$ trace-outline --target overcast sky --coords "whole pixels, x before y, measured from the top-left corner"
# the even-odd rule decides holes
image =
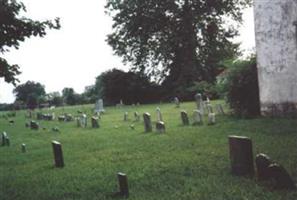
[[[60,17],[62,26],[60,30],[50,30],[44,38],[31,38],[22,43],[18,50],[12,49],[7,53],[3,54],[10,64],[18,64],[21,69],[22,73],[19,77],[20,83],[24,83],[29,80],[39,82],[44,85],[47,93],[57,91],[61,92],[64,87],[72,87],[76,92],[80,93],[84,91],[85,86],[94,84],[96,76],[107,69],[116,68],[126,70],[129,68],[121,63],[121,59],[113,54],[111,47],[106,44],[105,40],[107,34],[111,32],[111,27],[112,23],[111,18],[104,13],[105,0],[89,0],[83,1],[75,0],[71,1],[65,0],[22,0],[27,9],[26,16],[37,20],[52,19],[56,17]],[[244,11],[244,23],[240,30],[241,36],[235,40],[242,42],[241,49],[249,51],[255,47],[253,16],[253,9],[249,8]],[[2,78],[0,78],[0,103],[12,103],[15,99],[12,93],[13,87],[11,84],[6,84]]]

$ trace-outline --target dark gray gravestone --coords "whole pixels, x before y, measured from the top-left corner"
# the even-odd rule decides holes
[[[280,165],[276,163],[272,163],[274,164],[270,164],[268,168],[270,176],[274,181],[275,183],[275,189],[296,189],[296,186],[294,182],[289,174],[286,170],[285,168],[284,168]]]
[[[54,156],[55,166],[58,167],[64,167],[64,163],[63,156],[62,147],[60,143],[56,141],[52,141],[52,144]]]
[[[21,149],[22,153],[26,153],[26,144],[23,143],[21,146]]]
[[[99,128],[99,121],[98,123],[99,119],[99,118],[94,116],[91,118],[92,128]]]
[[[186,111],[181,111],[181,117],[183,125],[186,125],[184,126],[189,125],[189,120],[188,115]]]
[[[39,123],[35,121],[32,120],[30,123],[30,128],[33,130],[38,130],[39,128]]]
[[[232,174],[240,176],[253,176],[254,174],[253,155],[252,146],[252,142],[250,138],[239,136],[230,136],[228,137],[229,141],[229,146],[231,165],[231,170]]]
[[[158,121],[156,124],[156,131],[159,133],[165,133],[165,123],[162,121]]]
[[[259,181],[266,180],[270,179],[269,170],[268,168],[271,163],[272,165],[272,163],[271,159],[265,154],[261,153],[256,155],[256,159],[255,160],[257,172],[257,177]]]
[[[117,174],[119,185],[119,195],[125,197],[129,197],[128,179],[127,178],[126,174],[120,172]]]
[[[152,132],[152,128],[151,117],[149,113],[145,113],[143,114],[144,124],[145,132]]]

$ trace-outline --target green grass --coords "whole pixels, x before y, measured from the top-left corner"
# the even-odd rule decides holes
[[[18,112],[15,121],[15,125],[11,125],[4,118],[0,118],[0,131],[6,131],[10,137],[11,147],[0,147],[0,199],[6,200],[15,199],[27,200],[54,199],[115,199],[112,194],[118,190],[116,172],[123,172],[127,174],[129,182],[130,195],[129,199],[141,200],[182,199],[211,199],[258,200],[297,199],[297,191],[275,191],[265,184],[257,182],[255,178],[244,178],[231,175],[227,135],[241,135],[250,137],[253,142],[254,154],[261,152],[265,153],[283,165],[293,177],[297,178],[297,121],[288,119],[270,119],[266,118],[248,119],[238,119],[228,116],[217,116],[217,124],[213,126],[181,126],[180,110],[185,109],[190,115],[195,107],[194,102],[182,103],[180,109],[175,108],[173,104],[149,105],[120,108],[108,107],[106,113],[101,120],[99,129],[92,129],[89,123],[86,129],[76,127],[76,122],[40,121],[41,126],[48,129],[36,131],[25,128],[25,111]],[[143,121],[133,123],[133,112],[137,111],[141,114],[145,112],[151,112],[152,120],[156,120],[156,109],[158,105],[161,109],[166,126],[166,134],[144,133]],[[61,169],[54,168],[51,140],[56,140],[62,143],[65,167]],[[59,108],[55,110],[56,116],[60,113],[67,112],[75,115],[77,110],[87,111],[90,116],[93,105]],[[129,112],[130,122],[124,122],[123,118],[125,110]],[[27,153],[21,153],[21,143],[27,144]],[[61,134],[50,130],[55,126],[59,127]],[[130,128],[131,124],[135,124],[135,131]]]

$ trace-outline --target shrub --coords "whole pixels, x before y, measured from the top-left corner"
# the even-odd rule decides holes
[[[257,74],[256,59],[257,58],[253,57],[247,60],[233,62],[232,66],[228,70],[225,82],[226,94],[227,100],[234,114],[239,116],[246,117],[251,117],[256,116],[260,114],[259,94],[258,79]]]

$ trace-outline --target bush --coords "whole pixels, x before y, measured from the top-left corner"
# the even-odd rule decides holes
[[[257,74],[256,59],[257,58],[253,57],[249,59],[242,61],[238,61],[233,63],[228,70],[225,82],[226,94],[227,100],[234,114],[240,116],[245,117],[249,117],[258,116],[260,113],[259,94],[258,79]]]

